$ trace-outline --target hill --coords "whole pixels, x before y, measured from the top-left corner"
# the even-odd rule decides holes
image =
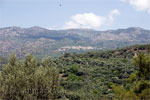
[[[65,54],[54,61],[58,66],[60,71],[59,70],[61,78],[62,76],[61,84],[64,88],[66,92],[65,93],[66,97],[70,99],[71,100],[102,100],[111,99],[114,97],[114,93],[112,90],[111,84],[120,85],[121,85],[127,88],[129,87],[128,81],[127,80],[131,74],[135,72],[137,70],[133,64],[133,57],[139,54],[140,53],[148,53],[149,51],[149,45],[134,45],[136,46],[132,46],[116,50],[104,51],[90,52],[82,54],[75,54],[65,53]]]
[[[123,47],[132,45],[137,44],[145,44],[149,43],[150,34],[150,30],[146,30],[141,28],[133,27],[132,27],[125,29],[112,30],[102,31],[97,31],[89,29],[78,29],[58,30],[50,30],[43,28],[35,26],[30,28],[12,27],[0,28],[0,55],[6,57],[8,57],[9,54],[14,53],[15,53],[20,57],[24,56],[26,53],[30,53],[34,55],[37,55],[42,56],[50,54],[51,56],[55,56],[55,57],[66,52],[77,52],[79,53],[87,51],[103,50],[110,49],[122,48]]]
[[[36,60],[37,59],[28,54],[24,60],[18,60],[13,54],[9,60],[9,62],[0,73],[0,80],[2,87],[0,91],[5,91],[8,93],[2,92],[1,93],[5,94],[4,97],[15,98],[24,98],[26,97],[31,98],[35,97],[42,98],[47,95],[41,94],[41,92],[32,92],[36,94],[31,96],[30,92],[26,94],[23,92],[10,92],[11,89],[17,89],[17,91],[21,91],[25,89],[25,91],[29,89],[34,90],[35,88],[39,89],[39,88],[47,90],[47,85],[51,92],[47,93],[49,98],[54,96],[58,100],[63,100],[61,99],[68,100],[110,100],[115,97],[115,93],[112,86],[121,86],[125,88],[122,89],[129,91],[132,84],[128,80],[131,75],[135,75],[138,69],[133,63],[133,58],[136,58],[138,54],[143,53],[149,53],[150,45],[137,45],[133,46],[127,47],[121,49],[105,51],[100,51],[84,53],[80,54],[74,53],[66,53],[58,58],[53,60],[49,57],[44,58],[41,62]],[[142,83],[139,88],[136,87],[139,92],[144,84],[145,87],[145,83]],[[120,94],[123,93],[124,95],[126,91],[122,91],[119,87]],[[150,56],[148,62],[148,66],[149,68]],[[132,94],[126,96],[131,98]],[[146,62],[147,58],[145,59],[141,61]],[[123,95],[119,95],[123,98]],[[149,73],[148,70],[145,71]],[[6,88],[10,86],[11,88]],[[21,94],[21,95],[16,94],[18,93]],[[143,94],[141,95],[145,97],[144,95]],[[149,80],[149,76],[147,79]],[[11,97],[9,93],[11,93]],[[148,95],[146,91],[147,96]],[[148,85],[149,87],[149,82]],[[1,99],[1,94],[0,97]]]

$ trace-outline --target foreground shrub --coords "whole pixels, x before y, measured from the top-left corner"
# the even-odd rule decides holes
[[[2,71],[0,73],[0,99],[5,100],[46,100],[54,100],[56,99],[58,95],[59,81],[59,76],[56,67],[50,59],[49,57],[43,59],[40,65],[38,64],[36,59],[30,55],[27,55],[25,59],[25,61],[21,61],[17,60],[16,56],[14,55],[13,54],[10,58],[9,63],[3,67]]]

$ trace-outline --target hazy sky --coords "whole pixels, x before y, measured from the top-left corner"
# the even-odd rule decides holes
[[[45,28],[54,29],[59,29],[78,28],[90,28],[98,30],[115,29],[119,28],[136,27],[141,27],[146,29],[150,29],[150,0],[0,0],[0,27],[5,27],[14,26],[25,27],[40,26]]]

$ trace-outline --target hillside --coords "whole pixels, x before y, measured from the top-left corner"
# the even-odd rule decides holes
[[[149,51],[149,45],[135,45],[137,46],[133,46],[115,50],[106,51],[92,52],[81,54],[71,54],[67,53],[55,60],[55,62],[58,66],[60,71],[60,76],[62,77],[61,84],[64,88],[66,92],[65,96],[71,100],[97,100],[102,99],[107,100],[108,98],[111,99],[114,97],[114,93],[112,90],[111,84],[121,85],[127,88],[128,88],[129,85],[127,80],[131,74],[135,72],[137,70],[133,64],[133,57],[141,53],[148,53]]]
[[[51,56],[55,56],[55,57],[64,53],[65,52],[80,52],[100,50],[113,49],[120,48],[131,45],[138,44],[146,44],[150,42],[149,37],[150,39],[150,30],[146,30],[141,28],[131,27],[132,28],[113,30],[101,31],[97,31],[89,29],[78,29],[58,30],[50,30],[43,28],[35,26],[30,28],[12,27],[0,28],[0,54],[1,56],[8,57],[9,54],[14,53],[15,53],[20,57],[24,56],[26,53],[30,53],[34,55],[37,55],[42,56],[50,54]]]
[[[41,62],[36,60],[35,58],[30,55],[26,56],[25,60],[19,60],[14,57],[16,56],[12,56],[9,60],[9,63],[6,65],[2,71],[0,71],[4,80],[9,83],[9,85],[13,88],[17,88],[17,91],[21,91],[29,86],[34,89],[35,87],[39,85],[40,88],[45,88],[45,85],[51,86],[52,85],[48,85],[53,81],[57,83],[56,84],[52,83],[53,90],[50,86],[50,90],[54,91],[54,95],[57,100],[62,100],[62,98],[65,100],[110,100],[114,98],[115,97],[115,93],[112,88],[112,84],[116,85],[117,86],[122,86],[129,90],[131,84],[129,84],[128,79],[130,75],[136,72],[137,72],[137,68],[134,66],[133,61],[133,57],[136,57],[138,54],[143,53],[149,53],[150,47],[150,45],[136,45],[134,46],[127,47],[120,49],[104,51],[98,51],[79,54],[75,53],[66,53],[58,58],[53,60],[48,57],[44,58]],[[41,94],[41,93],[37,95],[37,97],[42,96],[39,98],[43,98],[44,95]],[[26,96],[30,97],[31,95],[32,94],[27,95],[23,95],[19,97]],[[16,94],[11,94],[14,96],[10,97],[11,98],[15,98]],[[58,89],[57,93],[54,88]],[[0,59],[0,63],[4,60]],[[56,87],[59,85],[60,83],[60,87]],[[5,81],[0,81],[2,83]],[[22,85],[22,84],[26,84],[27,85]],[[17,81],[17,85],[15,85],[16,83]],[[4,84],[4,86],[8,86],[6,85]],[[20,88],[17,87],[20,86]],[[8,78],[5,77],[7,76]],[[21,92],[16,92],[19,93]],[[6,96],[7,98],[7,93]]]

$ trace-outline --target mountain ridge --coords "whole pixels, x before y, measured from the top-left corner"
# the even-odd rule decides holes
[[[126,29],[109,30],[103,31],[98,31],[91,29],[76,29],[56,30],[51,30],[37,26],[35,26],[28,28],[24,28],[13,26],[14,27],[10,27],[0,28],[0,55],[3,56],[7,56],[10,54],[15,52],[18,56],[23,56],[26,54],[24,53],[29,53],[40,56],[49,54],[53,56],[57,56],[65,52],[80,52],[100,50],[112,49],[121,48],[127,46],[138,44],[146,44],[150,43],[150,30],[146,30],[142,28],[138,27],[130,27]]]

